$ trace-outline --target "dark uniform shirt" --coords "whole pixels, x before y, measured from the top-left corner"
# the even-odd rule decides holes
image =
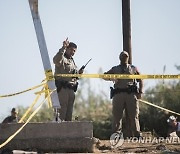
[[[2,123],[18,123],[18,121],[17,117],[11,116],[9,116],[5,118]]]

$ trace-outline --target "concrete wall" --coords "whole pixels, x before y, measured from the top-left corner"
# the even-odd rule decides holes
[[[92,122],[63,122],[59,123],[31,123],[27,124],[19,134],[7,144],[4,148],[7,148],[11,150],[31,150],[41,152],[92,152],[93,150],[93,126]],[[23,124],[0,124],[0,144],[2,144],[6,139],[17,131]]]

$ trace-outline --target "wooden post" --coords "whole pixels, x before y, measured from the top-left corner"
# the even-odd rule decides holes
[[[128,52],[129,54],[129,64],[132,64],[132,60],[131,45],[131,27],[130,10],[130,0],[122,0],[122,20],[123,36],[123,50]],[[128,120],[129,122],[129,118],[127,113],[124,114],[126,114],[126,118],[125,129],[126,131],[123,132],[125,136],[125,137],[129,137],[133,134],[131,134],[130,126]]]
[[[122,24],[123,30],[123,50],[128,52],[129,54],[129,63],[132,64],[132,60],[131,45],[131,26],[130,11],[130,0],[122,0],[122,22],[123,26]]]

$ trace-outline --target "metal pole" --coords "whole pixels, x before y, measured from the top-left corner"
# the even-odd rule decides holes
[[[129,63],[132,64],[132,60],[131,45],[131,26],[130,11],[130,0],[122,0],[122,22],[123,26],[122,24],[123,30],[123,50],[127,51],[129,54]]]
[[[37,38],[39,47],[42,60],[45,73],[46,77],[47,78],[49,79],[47,83],[50,90],[52,90],[56,89],[55,82],[53,79],[52,69],[51,66],[49,57],[47,48],[46,43],[44,36],[43,30],[40,18],[38,11],[38,0],[29,0],[29,4],[33,20],[34,26],[36,33]],[[57,93],[57,91],[54,91],[51,96],[52,104],[55,109],[55,112],[59,107],[60,109],[60,105]]]

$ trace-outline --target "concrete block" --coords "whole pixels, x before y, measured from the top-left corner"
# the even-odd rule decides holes
[[[31,150],[41,152],[92,152],[93,150],[93,126],[92,122],[62,122],[60,123],[28,123],[19,134],[8,143],[4,148],[10,149],[11,150]],[[15,124],[11,123],[13,124],[0,124],[0,144],[2,144],[6,139],[17,131],[23,124]]]

